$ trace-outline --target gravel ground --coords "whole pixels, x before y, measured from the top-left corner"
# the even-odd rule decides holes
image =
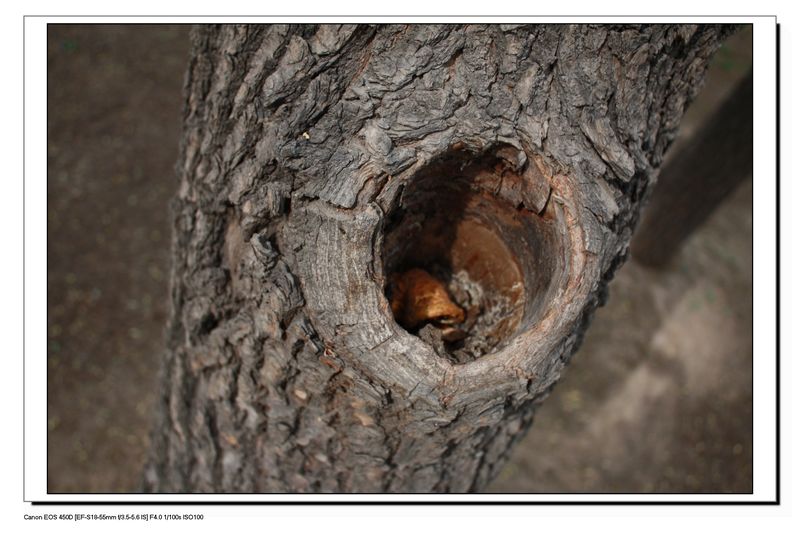
[[[177,186],[173,171],[180,131],[181,85],[188,54],[188,26],[48,26],[48,491],[53,492],[135,492],[146,449],[167,311],[169,244],[168,203]],[[752,181],[739,188],[688,243],[666,271],[651,271],[629,261],[612,282],[609,304],[598,312],[584,343],[560,383],[538,413],[532,431],[514,451],[511,461],[489,490],[504,492],[750,492],[752,485]],[[718,53],[708,86],[687,117],[681,131],[688,134],[749,65],[750,33],[741,31]]]

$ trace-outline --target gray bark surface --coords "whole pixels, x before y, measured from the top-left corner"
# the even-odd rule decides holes
[[[186,104],[174,222],[171,312],[163,371],[162,396],[144,488],[154,492],[458,492],[481,490],[499,469],[574,352],[616,268],[624,260],[641,201],[726,28],[716,26],[504,25],[198,26],[185,86]],[[387,277],[398,268],[444,263],[467,270],[484,288],[512,306],[483,355],[462,363],[447,358],[432,339],[407,331],[395,322],[387,297]]]

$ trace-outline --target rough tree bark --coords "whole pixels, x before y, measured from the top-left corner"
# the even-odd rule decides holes
[[[179,166],[180,188],[174,204],[172,311],[163,374],[163,389],[144,488],[161,492],[457,492],[481,490],[497,472],[578,345],[614,271],[624,259],[641,202],[725,28],[716,26],[504,25],[270,25],[197,27],[186,85],[185,127]],[[465,338],[446,346],[436,328],[407,331],[395,321],[389,304],[391,275],[412,267],[426,268],[454,291],[462,290],[461,303],[474,314]]]

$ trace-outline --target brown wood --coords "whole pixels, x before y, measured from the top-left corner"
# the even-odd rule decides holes
[[[197,27],[186,85],[185,125],[174,211],[172,314],[163,371],[163,393],[144,487],[150,492],[459,492],[481,490],[497,472],[575,350],[611,276],[625,256],[640,201],[725,29],[718,26],[476,25],[272,25]],[[394,320],[387,296],[392,275],[414,267],[439,277],[465,312],[465,339],[444,339],[436,326],[408,332]]]
[[[752,175],[753,165],[753,78],[751,70],[702,127],[686,144],[684,149],[673,157],[661,172],[652,194],[652,198],[643,211],[642,222],[636,232],[632,245],[633,256],[640,263],[655,267],[666,266],[685,241],[708,217],[721,202],[746,178]]]

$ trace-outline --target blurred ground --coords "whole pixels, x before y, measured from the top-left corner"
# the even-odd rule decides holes
[[[181,86],[188,59],[188,27],[114,26],[92,27],[48,26],[48,490],[52,492],[112,492],[133,490],[144,459],[167,309],[167,285],[170,239],[168,204],[177,184],[173,168],[177,158],[182,106]]]
[[[177,156],[181,108],[181,85],[188,55],[188,26],[50,26],[48,32],[48,491],[52,492],[135,492],[146,449],[167,311],[169,244],[168,202],[177,184],[172,169]],[[511,461],[489,490],[507,492],[750,492],[752,488],[752,180],[742,185],[694,236],[667,270],[653,272],[629,260],[613,281],[608,305],[598,311],[583,345],[553,393],[538,412],[532,431],[514,451]],[[687,115],[680,134],[685,139],[750,65],[750,31],[734,35],[717,55],[706,87]],[[680,139],[671,152],[679,152]]]

